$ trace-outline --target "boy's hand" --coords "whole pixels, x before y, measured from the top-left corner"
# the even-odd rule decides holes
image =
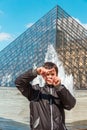
[[[47,69],[43,68],[45,67],[40,67],[38,68],[37,69],[37,73],[40,75],[45,76],[47,72]]]
[[[47,69],[43,67],[39,67],[38,69],[37,67],[37,73],[40,75],[42,75],[42,77],[46,77],[48,73],[52,72],[53,70],[54,72],[54,68],[50,69]]]
[[[53,85],[55,86],[59,86],[61,83],[61,81],[57,76],[53,78]]]

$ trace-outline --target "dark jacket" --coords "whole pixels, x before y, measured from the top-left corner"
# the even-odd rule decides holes
[[[69,109],[73,108],[76,102],[75,98],[71,95],[69,91],[63,86],[65,85],[61,85],[58,87],[50,86],[46,85],[43,87],[39,87],[39,84],[31,86],[31,81],[37,76],[37,72],[31,69],[23,74],[17,78],[15,82],[16,86],[21,92],[25,97],[27,97],[30,102],[30,124],[31,130],[66,130],[65,125],[65,116],[64,109],[71,110]]]

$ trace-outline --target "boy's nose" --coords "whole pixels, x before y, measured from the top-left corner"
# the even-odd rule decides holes
[[[50,78],[52,79],[52,76],[50,74],[49,77]]]

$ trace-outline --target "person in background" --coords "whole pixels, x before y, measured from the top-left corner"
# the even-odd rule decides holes
[[[58,76],[58,68],[55,63],[50,62],[46,62],[42,67],[39,67],[36,69],[35,70],[31,69],[26,72],[18,77],[17,79],[16,77],[15,84],[16,86],[25,97],[29,100],[30,104],[30,126],[31,130],[67,130],[66,126],[65,125],[65,114],[64,109],[68,110],[72,109],[75,105],[76,104],[76,100],[66,88],[62,83],[61,85],[61,80]],[[37,75],[41,75],[45,81],[45,83],[44,87],[40,87],[39,84],[33,85],[32,84],[33,79],[37,77]]]

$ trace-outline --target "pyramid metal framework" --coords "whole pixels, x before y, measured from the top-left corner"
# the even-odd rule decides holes
[[[43,64],[46,52],[47,52],[48,45],[53,45],[57,52],[60,59],[63,63],[65,70],[67,74],[72,74],[74,78],[74,86],[78,89],[86,89],[87,87],[87,30],[83,27],[69,15],[60,7],[56,6],[29,28],[12,42],[4,49],[0,52],[0,86],[4,86],[9,87],[7,86],[14,87],[14,82],[16,78],[16,77],[34,66],[34,63],[36,66],[40,66]]]

